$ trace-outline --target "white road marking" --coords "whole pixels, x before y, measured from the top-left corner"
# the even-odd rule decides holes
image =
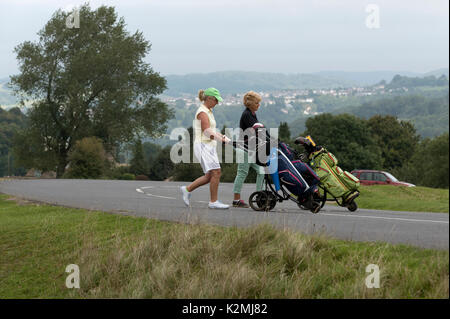
[[[159,188],[175,188],[179,189],[181,187],[179,186],[147,186],[145,187],[140,187],[140,189],[141,189],[156,188],[154,187]]]
[[[336,214],[322,213],[318,213],[321,215],[335,216],[344,217],[355,217],[366,218],[377,219],[396,220],[406,221],[415,222],[423,222],[440,223],[449,224],[449,222],[447,221],[426,220],[414,219],[399,218],[389,217],[368,216],[362,215],[350,215]]]
[[[163,196],[150,194],[149,193],[145,193],[141,190],[144,189],[153,188],[153,186],[148,186],[146,187],[137,188],[136,191],[140,193],[144,193],[144,194],[151,197],[155,197],[159,198],[170,199],[174,200],[176,198]]]
[[[148,196],[162,198],[166,199],[170,199],[174,200],[177,198],[169,197],[162,196],[150,194],[147,193],[146,195]]]
[[[447,221],[426,220],[416,219],[399,218],[391,217],[368,216],[364,215],[356,215],[336,214],[324,213],[320,213],[320,215],[334,216],[343,217],[355,217],[364,218],[375,219],[396,220],[402,221],[417,222],[423,222],[438,223],[449,224],[449,222]],[[145,187],[137,188],[136,191],[142,193],[143,193],[148,196],[153,197],[175,200],[177,198],[150,194],[149,193],[145,193],[141,190],[144,189],[153,188],[153,186],[147,186],[149,187]],[[202,203],[208,203],[210,202],[204,201],[197,201],[195,202]],[[165,188],[174,188],[174,186],[170,186],[166,187],[162,186]],[[178,186],[175,187],[178,188]]]

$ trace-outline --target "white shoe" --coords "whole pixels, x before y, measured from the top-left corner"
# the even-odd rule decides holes
[[[213,202],[209,202],[209,203],[208,207],[214,209],[228,209],[229,207],[229,205],[221,203],[221,202],[217,200],[218,201]]]
[[[180,189],[182,193],[182,197],[184,202],[186,206],[190,206],[190,203],[191,193],[187,191],[187,190],[186,186],[182,186],[181,188],[180,186]]]

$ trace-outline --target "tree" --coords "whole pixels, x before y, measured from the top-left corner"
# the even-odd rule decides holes
[[[278,135],[279,140],[284,142],[289,143],[291,138],[290,133],[289,127],[287,122],[281,122],[279,126],[279,130]]]
[[[166,179],[170,176],[172,172],[174,167],[174,163],[170,160],[170,152],[171,146],[167,146],[161,150],[156,158],[153,162],[153,166],[150,169],[150,174],[149,178],[152,180],[162,180]]]
[[[400,167],[409,160],[414,153],[417,145],[420,139],[413,124],[407,121],[399,121],[396,117],[388,115],[385,116],[377,115],[372,117],[367,121],[375,140],[381,150],[382,160],[383,160],[382,167],[389,170]]]
[[[148,173],[148,167],[147,163],[144,158],[143,148],[142,143],[140,139],[137,139],[133,145],[132,154],[132,158],[130,162],[130,172],[136,175],[147,175]]]
[[[199,163],[193,163],[194,156],[193,145],[193,138],[194,138],[192,126],[187,129],[188,133],[188,136],[185,136],[185,139],[189,138],[189,142],[190,156],[189,156],[191,163],[183,163],[183,162],[175,164],[172,172],[173,180],[178,181],[193,181],[204,174]],[[225,125],[221,131],[224,132],[225,130]]]
[[[153,162],[156,158],[162,147],[159,145],[154,143],[148,142],[144,142],[142,145],[143,152],[145,161],[147,163],[149,170],[153,164]]]
[[[29,126],[19,134],[15,151],[23,165],[56,170],[58,178],[64,173],[68,154],[77,141],[88,136],[97,136],[102,140],[108,152],[123,142],[130,142],[137,134],[158,137],[166,128],[165,122],[172,116],[172,111],[155,96],[163,92],[167,81],[142,60],[152,47],[139,30],[130,35],[125,29],[125,22],[123,18],[118,19],[114,7],[102,6],[92,11],[87,3],[79,8],[80,28],[67,28],[66,23],[69,13],[57,10],[39,33],[39,42],[26,41],[17,46],[15,50],[19,64],[20,74],[11,77],[11,84],[16,94],[34,100],[33,107],[29,113]]]
[[[412,158],[399,169],[394,170],[394,174],[400,179],[422,186],[441,188],[449,188],[449,133],[447,132],[435,138],[431,139],[428,138],[422,141],[418,146]]]
[[[380,115],[389,115],[394,116],[400,119],[406,119],[412,122],[422,138],[427,137],[435,137],[449,130],[448,113],[449,115],[449,106],[448,89],[445,94],[440,93],[435,96],[427,96],[424,91],[419,95],[413,94],[402,96],[396,96],[388,98],[382,98],[374,96],[367,100],[363,104],[356,107],[352,106],[345,107],[341,107],[335,111],[341,113],[350,113],[359,117],[367,119],[373,116]]]
[[[106,154],[101,140],[95,137],[88,137],[81,140],[77,141],[74,147],[69,154],[68,159],[70,166],[65,175],[64,176],[68,178],[98,178],[103,175],[106,167]]]
[[[380,169],[382,163],[380,150],[372,136],[370,129],[366,121],[349,114],[342,114],[334,116],[328,113],[326,113],[307,119],[306,124],[307,129],[304,133],[304,136],[311,135],[312,139],[318,144],[323,146],[337,157],[339,166],[346,170],[352,170],[357,168],[374,169]]]
[[[7,111],[0,108],[0,176],[11,175],[25,175],[26,171],[23,167],[19,167],[11,150],[14,143],[14,136],[18,130],[25,127],[26,121],[26,116],[21,112],[19,108],[15,107]]]
[[[449,83],[447,77],[444,75],[442,75],[438,78],[432,75],[424,77],[409,77],[405,76],[395,75],[391,82],[385,87],[388,89],[392,89],[404,87],[410,88],[424,86],[448,86]]]

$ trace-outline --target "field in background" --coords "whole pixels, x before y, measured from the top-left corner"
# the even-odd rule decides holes
[[[438,189],[423,187],[403,187],[387,185],[374,185],[372,186],[361,186],[360,189],[361,194],[356,200],[359,208],[387,210],[425,212],[449,212],[449,189]]]
[[[365,243],[336,240],[319,235],[307,236],[289,231],[281,231],[267,225],[242,229],[193,224],[189,225],[75,209],[12,201],[5,194],[0,197],[0,298],[449,298],[449,251],[429,250],[382,243]],[[68,275],[65,270],[68,264],[77,264],[80,268],[80,289],[67,289],[64,284]],[[365,284],[368,264],[377,264],[380,269],[380,288],[368,289]]]

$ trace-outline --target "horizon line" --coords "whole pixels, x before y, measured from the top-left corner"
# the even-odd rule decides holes
[[[239,70],[232,70],[234,69],[205,72],[199,72],[177,73],[168,73],[156,72],[163,76],[175,76],[200,75],[204,75],[218,73],[229,73],[233,72],[250,73],[261,73],[272,74],[295,75],[304,75],[324,73],[378,73],[382,72],[403,73],[409,73],[413,74],[422,75],[433,72],[438,71],[445,70],[449,71],[449,66],[445,67],[438,68],[425,72],[420,72],[404,70],[391,70],[387,69],[381,70],[359,71],[333,70],[325,70],[309,72],[279,72],[261,71]],[[6,79],[15,74],[10,74],[12,75],[0,76],[0,80]]]
[[[289,75],[300,74],[307,74],[330,73],[377,73],[381,72],[404,73],[409,73],[421,75],[437,71],[444,70],[449,70],[449,66],[445,67],[438,68],[428,71],[424,72],[420,72],[405,70],[392,70],[386,69],[380,70],[358,71],[334,70],[324,70],[309,72],[275,72],[265,71],[243,70],[238,70],[234,69],[224,70],[205,72],[198,72],[176,73],[167,73],[157,72],[164,76],[181,76],[199,74],[203,75],[217,73],[237,72],[248,73],[256,73],[279,74]]]

